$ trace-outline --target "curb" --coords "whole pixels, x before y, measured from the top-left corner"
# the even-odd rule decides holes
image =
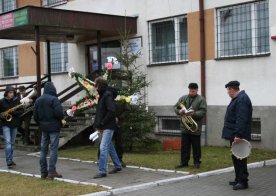
[[[110,191],[105,191],[94,193],[82,195],[83,196],[103,196],[120,194],[145,189],[161,186],[183,181],[200,178],[215,175],[217,175],[234,171],[234,167],[229,167],[227,168],[221,169],[195,174],[185,176],[156,181],[130,186],[114,189],[108,190]],[[256,168],[260,168],[262,167],[276,165],[276,159],[271,159],[273,160],[268,160],[252,163],[251,163],[247,165],[249,169]]]

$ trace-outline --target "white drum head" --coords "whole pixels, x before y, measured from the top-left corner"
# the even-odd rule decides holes
[[[232,147],[231,149],[232,153],[235,157],[239,159],[243,159],[249,156],[251,152],[252,147],[250,143],[246,140],[244,139],[240,139],[242,140],[238,143],[234,142],[232,143]]]

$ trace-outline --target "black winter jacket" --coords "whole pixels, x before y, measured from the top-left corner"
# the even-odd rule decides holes
[[[106,88],[98,90],[100,96],[96,109],[96,114],[94,124],[94,128],[103,130],[106,129],[113,129],[113,131],[116,127],[116,104],[114,99],[116,98],[117,94],[117,93],[116,89],[109,87]]]
[[[222,138],[229,140],[233,140],[236,137],[242,138],[248,140],[252,139],[251,138],[251,128],[252,112],[253,110],[251,101],[247,94],[246,95],[245,91],[241,91],[237,96],[237,97],[233,98],[227,108],[226,115],[225,113],[224,125],[222,134]]]
[[[52,82],[47,82],[44,87],[44,91],[43,95],[36,100],[34,108],[34,119],[38,124],[41,131],[48,132],[59,132],[61,127],[61,121],[64,117],[63,110],[60,102],[56,94],[56,89],[53,84]]]
[[[9,91],[14,91],[15,96],[15,90],[13,87],[7,86],[6,90],[5,91],[4,98],[0,100],[0,111],[1,113],[6,111],[11,108],[15,107],[15,106],[20,104],[20,99],[16,96],[12,99],[8,100],[6,96]],[[20,108],[10,114],[12,115],[12,120],[8,122],[2,116],[1,119],[1,125],[3,126],[7,126],[11,128],[14,128],[20,126],[21,122],[20,118],[19,117],[23,112],[24,111],[23,108]]]

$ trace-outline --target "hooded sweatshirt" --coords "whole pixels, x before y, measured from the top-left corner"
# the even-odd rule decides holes
[[[115,121],[116,115],[116,108],[115,99],[117,95],[117,90],[113,88],[109,87],[99,87],[98,90],[100,96],[96,109],[96,114],[94,124],[94,128],[103,129],[113,129],[113,131],[116,127],[116,119]]]
[[[15,89],[11,86],[7,86],[5,90],[4,96],[5,97],[0,100],[0,111],[1,113],[7,111],[7,110],[12,108],[20,104],[20,100],[19,99],[16,95],[16,93]],[[2,126],[7,126],[11,128],[14,128],[19,126],[20,124],[20,120],[19,116],[23,113],[23,108],[20,108],[15,111],[9,114],[13,115],[12,116],[12,120],[10,121],[6,121],[4,117],[3,119],[3,116],[0,116],[2,122]],[[14,92],[14,96],[12,99],[8,99],[7,94],[8,96],[8,92],[10,92],[12,91]]]
[[[44,91],[43,95],[36,100],[34,108],[34,119],[38,124],[41,131],[48,132],[59,132],[61,127],[61,120],[62,120],[64,116],[62,107],[60,102],[57,96],[56,89],[53,83],[51,82],[47,82],[44,87]]]

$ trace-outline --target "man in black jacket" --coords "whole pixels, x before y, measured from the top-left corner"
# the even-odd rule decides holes
[[[99,96],[98,103],[96,109],[96,114],[94,124],[94,128],[101,132],[102,132],[102,138],[100,146],[99,169],[99,173],[93,177],[98,178],[106,177],[107,173],[107,169],[108,153],[109,153],[111,157],[114,164],[115,168],[108,173],[113,174],[118,172],[122,170],[122,166],[112,143],[112,138],[114,131],[116,127],[116,105],[114,100],[116,96],[113,91],[110,90],[106,81],[100,78],[96,80],[95,88],[98,90]]]
[[[57,99],[56,88],[52,82],[47,82],[44,87],[44,94],[36,100],[34,108],[34,118],[36,122],[37,122],[42,133],[41,140],[40,164],[41,174],[41,178],[45,179],[48,175],[49,178],[62,178],[62,175],[56,171],[56,165],[58,153],[59,138],[61,126],[61,121],[64,116],[62,107],[60,102],[58,98]],[[49,171],[48,169],[46,156],[47,156],[49,144],[50,144],[50,151],[51,149],[49,164]]]
[[[1,120],[5,146],[5,151],[6,161],[7,165],[9,168],[16,165],[14,161],[13,160],[13,146],[15,142],[17,132],[17,128],[20,124],[20,121],[19,116],[23,113],[23,109],[21,108],[22,109],[17,109],[17,110],[10,113],[12,117],[11,121],[7,121],[4,116],[0,115]],[[7,86],[5,90],[4,97],[4,98],[0,100],[0,111],[1,113],[6,111],[20,104],[20,100],[19,99],[16,95],[16,93],[15,89],[11,86]]]
[[[234,141],[238,143],[241,139],[251,140],[251,127],[252,113],[253,109],[252,108],[252,104],[250,99],[243,89],[241,92],[239,88],[240,83],[237,81],[231,81],[224,86],[227,88],[227,92],[231,99],[231,101],[227,108],[224,121],[224,125],[223,129],[222,138],[230,140],[230,147]],[[232,159],[235,171],[235,180],[228,183],[233,186],[233,190],[248,189],[248,176],[249,176],[247,168],[247,158],[241,159],[243,160],[238,159],[232,154]]]

